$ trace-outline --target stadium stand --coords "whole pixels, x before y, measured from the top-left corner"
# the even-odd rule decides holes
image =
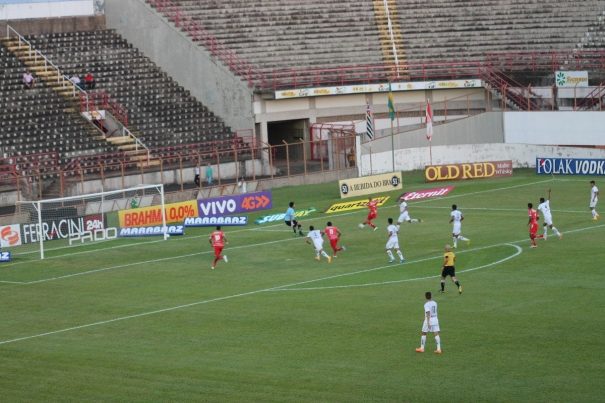
[[[0,64],[2,68],[0,72],[0,115],[2,122],[0,126],[0,148],[4,157],[15,157],[30,154],[60,152],[60,158],[64,159],[78,155],[107,152],[115,149],[103,141],[98,141],[93,138],[95,130],[88,125],[80,116],[77,106],[60,96],[38,79],[34,89],[24,90],[22,82],[22,75],[26,68],[4,45],[0,45]]]
[[[105,91],[127,108],[129,124],[133,127],[137,137],[150,148],[231,139],[235,136],[227,126],[215,115],[163,72],[152,62],[126,41],[112,30],[63,33],[28,37],[34,46],[46,55],[68,75],[77,74],[83,77],[88,72],[93,72],[96,82],[96,91]]]

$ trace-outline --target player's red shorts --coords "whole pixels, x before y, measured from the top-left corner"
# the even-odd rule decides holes
[[[214,246],[215,257],[219,257],[220,256],[222,251],[224,247],[225,246]]]
[[[536,237],[538,229],[538,224],[536,223],[532,223],[530,226],[529,235],[530,233],[530,238],[533,239]]]
[[[338,249],[337,242],[338,244],[338,239],[330,239],[330,243],[331,247],[334,251]]]
[[[367,220],[369,221],[375,219],[377,217],[377,213],[374,213],[370,212],[369,214],[368,212]]]

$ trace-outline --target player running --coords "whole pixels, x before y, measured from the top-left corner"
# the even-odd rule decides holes
[[[223,231],[221,230],[221,226],[216,226],[216,230],[211,233],[209,237],[209,242],[214,249],[215,257],[211,267],[212,270],[214,270],[218,261],[222,259],[226,264],[228,261],[227,255],[221,255],[223,249],[226,243],[228,243]]]
[[[427,333],[432,332],[435,336],[436,347],[435,354],[442,354],[439,334],[440,330],[437,312],[437,303],[433,301],[431,292],[426,292],[425,297],[427,301],[424,305],[424,318],[421,335],[421,346],[414,351],[420,353],[424,353],[426,341]]]
[[[540,198],[540,203],[537,210],[541,212],[544,219],[543,228],[543,239],[547,241],[548,233],[548,228],[550,228],[561,240],[563,236],[553,224],[552,216],[550,208],[551,189],[548,189],[548,196],[547,200]]]
[[[529,220],[528,218],[529,235],[531,244],[530,247],[533,248],[537,248],[537,245],[535,239],[540,239],[544,237],[541,235],[537,235],[538,228],[538,224],[539,216],[537,211],[533,207],[533,203],[528,203],[528,214]]]
[[[596,185],[594,180],[592,180],[591,182],[590,180],[591,189],[591,193],[589,207],[591,209],[592,217],[593,220],[598,220],[600,217],[596,210],[596,206],[598,202],[599,191]]]
[[[323,233],[319,230],[315,230],[313,226],[310,226],[306,241],[309,245],[312,243],[316,251],[316,255],[315,259],[320,262],[321,258],[320,255],[324,257],[328,260],[328,263],[331,263],[332,259],[323,249]]]
[[[401,200],[399,204],[400,212],[400,213],[399,217],[397,221],[397,226],[400,226],[404,221],[410,223],[417,223],[423,221],[419,219],[412,219],[409,214],[407,202],[405,200]]]
[[[346,249],[345,245],[339,246],[338,243],[340,238],[342,234],[338,228],[332,225],[332,222],[328,221],[326,225],[324,232],[327,236],[333,251],[333,258],[337,258],[337,251],[345,251]]]
[[[398,230],[399,230],[398,226],[394,225],[392,218],[388,218],[388,228],[387,226],[388,239],[385,248],[387,254],[389,258],[389,263],[394,263],[394,258],[392,250],[395,250],[399,258],[400,263],[404,263],[405,259],[401,251],[399,246],[398,235]]]
[[[467,245],[470,245],[470,239],[464,237],[461,233],[461,224],[464,219],[462,212],[457,209],[457,205],[452,205],[452,210],[450,214],[450,218],[449,223],[453,223],[452,235],[453,243],[453,248],[455,249],[457,248],[458,240],[465,241],[467,242]]]
[[[458,288],[459,294],[462,294],[462,287],[455,274],[455,261],[456,257],[454,253],[453,253],[449,244],[445,244],[445,249],[443,265],[441,275],[441,279],[440,283],[441,289],[441,293],[445,293],[445,280],[448,275]]]
[[[293,229],[294,235],[296,235],[298,230],[298,235],[302,236],[304,235],[301,229],[301,225],[296,219],[296,214],[294,209],[295,203],[291,201],[290,203],[289,201],[289,206],[285,213],[284,220],[285,220],[285,224]]]
[[[370,198],[369,196],[367,206],[369,211],[367,217],[365,221],[358,226],[363,229],[366,224],[373,228],[374,231],[376,231],[378,227],[371,222],[376,218],[377,218],[377,214],[378,200],[374,200],[371,196]]]

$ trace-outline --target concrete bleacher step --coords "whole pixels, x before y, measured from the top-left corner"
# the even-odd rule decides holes
[[[115,137],[110,137],[106,138],[107,141],[112,144],[117,146],[122,145],[130,144],[134,144],[134,139],[128,136],[117,136]]]

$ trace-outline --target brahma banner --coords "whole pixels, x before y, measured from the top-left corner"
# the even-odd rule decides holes
[[[343,180],[339,180],[339,188],[341,198],[355,197],[365,195],[402,189],[402,176],[401,172],[395,172],[393,173],[382,174]]]
[[[119,225],[122,228],[128,228],[154,226],[162,226],[162,210],[160,205],[145,207],[118,211]],[[192,200],[184,202],[165,204],[165,209],[166,223],[181,223],[188,217],[198,217],[198,205],[196,200]]]
[[[605,159],[586,159],[564,158],[536,158],[536,174],[541,175],[605,175]]]
[[[487,178],[512,176],[513,172],[512,160],[506,161],[494,161],[473,163],[434,165],[425,167],[425,180],[428,182],[454,180],[459,180]]]

